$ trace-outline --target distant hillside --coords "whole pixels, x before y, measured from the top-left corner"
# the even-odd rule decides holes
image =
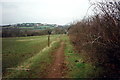
[[[49,24],[35,23],[22,23],[20,24],[5,25],[1,27],[3,28],[14,28],[25,29],[38,30],[52,29],[54,29],[56,27],[63,27],[63,26],[55,24]]]
[[[38,30],[51,29],[56,28],[52,26],[36,26],[26,27],[22,26],[24,27],[18,27],[16,28],[25,29],[29,29]]]
[[[66,34],[68,29],[68,27],[66,25],[64,26],[59,25],[55,24],[48,24],[34,23],[24,23],[20,24],[6,25],[2,26],[2,37],[19,37],[34,36],[46,35],[51,34]]]

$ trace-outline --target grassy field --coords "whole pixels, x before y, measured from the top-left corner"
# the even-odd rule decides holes
[[[55,40],[57,41],[53,41],[50,46],[51,47],[47,47],[45,48],[34,56],[33,56],[30,58],[26,60],[20,65],[19,65],[16,67],[8,71],[11,73],[5,77],[8,78],[41,78],[47,75],[47,73],[45,73],[45,71],[48,67],[53,61],[53,59],[52,52],[56,50],[58,48],[60,41],[61,40]]]
[[[44,77],[49,73],[45,71],[49,68],[49,66],[54,62],[54,58],[53,53],[59,48],[61,41],[64,42],[65,46],[64,44],[64,65],[65,67],[63,71],[64,75],[64,78],[94,78],[99,77],[102,73],[101,74],[102,68],[100,67],[96,67],[90,63],[85,62],[81,54],[76,52],[74,48],[74,47],[70,41],[68,36],[66,35],[51,35],[51,42],[50,47],[47,47],[47,36],[39,36],[29,37],[3,38],[3,59],[3,70],[4,74],[3,77],[6,78],[42,78]]]
[[[2,66],[3,74],[4,72],[3,76],[5,76],[11,73],[9,71],[8,69],[10,68],[17,67],[19,65],[23,64],[24,61],[34,56],[40,52],[42,49],[43,51],[43,48],[47,47],[47,36],[35,36],[33,37],[24,37],[8,38],[3,38],[2,41],[2,45],[3,43],[2,48],[2,60],[3,58],[2,63],[3,63]],[[50,42],[56,41],[59,36],[57,35],[53,35],[51,36],[51,40]]]

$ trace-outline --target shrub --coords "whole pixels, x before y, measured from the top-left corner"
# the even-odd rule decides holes
[[[81,51],[81,56],[82,54],[86,62],[90,62],[97,66],[102,66],[106,69],[105,71],[105,75],[109,77],[119,77],[120,75],[120,68],[119,70],[120,64],[120,2],[119,2],[113,1],[115,2],[99,2],[94,5],[98,7],[95,7],[96,13],[99,13],[87,18],[83,20],[71,25],[69,31],[69,35],[72,42],[76,48],[79,52],[80,53]]]

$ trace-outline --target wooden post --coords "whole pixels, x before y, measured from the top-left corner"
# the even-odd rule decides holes
[[[48,48],[50,45],[50,37],[51,31],[48,31]]]
[[[48,48],[50,45],[50,35],[48,35]]]

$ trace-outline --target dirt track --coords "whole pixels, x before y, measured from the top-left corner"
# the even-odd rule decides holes
[[[54,59],[55,57],[53,64],[49,67],[48,68],[50,69],[46,70],[49,72],[47,76],[44,78],[62,78],[63,71],[62,73],[63,68],[64,54],[64,42],[61,42],[60,46],[57,50],[57,51],[53,53]]]

